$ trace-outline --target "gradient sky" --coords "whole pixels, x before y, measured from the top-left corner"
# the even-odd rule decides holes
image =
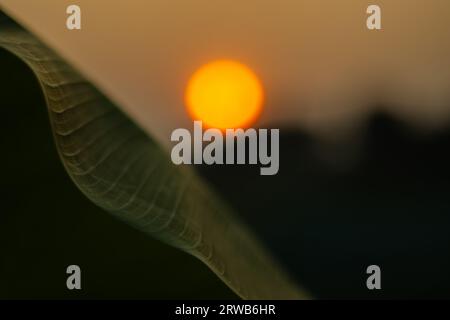
[[[249,0],[238,3],[224,0],[131,0],[123,1],[95,0],[79,0],[75,2],[82,7],[82,31],[68,31],[65,27],[66,7],[75,1],[59,0],[0,0],[0,7],[36,34],[76,67],[163,144],[169,144],[170,131],[177,127],[192,127],[183,103],[184,89],[188,78],[198,66],[218,58],[232,58],[247,64],[260,75],[266,88],[266,105],[259,126],[283,123],[298,125],[317,133],[343,132],[364,118],[374,104],[389,105],[391,112],[423,126],[438,126],[447,120],[450,113],[448,89],[450,82],[450,2],[446,0],[398,0],[394,1],[330,0]],[[369,4],[379,4],[382,9],[382,31],[367,31],[366,26],[366,9]]]

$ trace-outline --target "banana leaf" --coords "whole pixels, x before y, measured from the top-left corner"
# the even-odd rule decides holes
[[[204,182],[197,175],[191,167],[175,166],[164,149],[96,88],[86,80],[61,58],[33,35],[0,13],[0,46],[16,55],[30,67],[40,83],[46,102],[55,143],[61,160],[67,172],[77,187],[94,203],[119,219],[149,235],[193,255],[202,261],[235,292],[244,299],[308,299],[307,293],[292,281],[245,225],[241,223],[237,214]]]

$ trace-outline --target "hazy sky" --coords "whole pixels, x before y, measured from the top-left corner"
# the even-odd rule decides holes
[[[170,131],[175,127],[192,127],[184,108],[183,95],[187,79],[199,65],[218,58],[232,58],[247,64],[261,77],[266,89],[265,110],[259,123],[263,126],[285,122],[318,132],[334,132],[363,119],[375,103],[390,105],[390,111],[420,125],[435,126],[449,119],[450,105],[450,0],[397,0],[393,1],[331,0],[250,0],[242,1],[218,0],[76,0],[0,0],[0,5],[8,13],[29,28],[74,65],[145,128],[164,144],[168,144]],[[68,31],[65,26],[67,6],[74,3],[80,5],[82,12],[82,31]],[[382,10],[382,31],[369,31],[366,27],[366,9],[369,4],[378,4]]]

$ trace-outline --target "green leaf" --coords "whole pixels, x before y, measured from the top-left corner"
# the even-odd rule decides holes
[[[3,19],[0,23],[0,45],[19,57],[33,70],[42,87],[48,108],[50,121],[60,158],[72,180],[85,195],[96,204],[116,217],[148,234],[197,257],[213,270],[227,285],[243,298],[254,299],[290,299],[307,298],[306,294],[293,283],[230,209],[189,167],[175,166],[162,148],[101,93],[34,36],[10,21]]]

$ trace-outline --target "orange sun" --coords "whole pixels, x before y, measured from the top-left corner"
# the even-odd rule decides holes
[[[208,127],[223,129],[243,128],[251,126],[254,123],[261,112],[263,103],[263,88],[261,82],[252,70],[243,64],[230,60],[218,60],[209,63],[199,68],[191,77],[188,83],[185,96],[187,108],[193,120],[201,120]]]

